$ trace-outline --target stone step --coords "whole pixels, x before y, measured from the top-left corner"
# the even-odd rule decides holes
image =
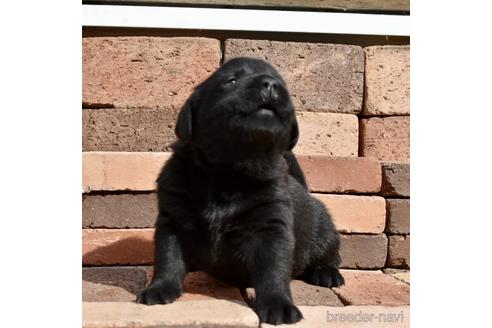
[[[170,304],[149,306],[128,302],[83,302],[83,328],[124,328],[137,327],[141,328],[174,327],[259,327],[258,318],[254,312],[242,302],[236,302],[225,300],[196,300],[187,302],[177,302]],[[409,306],[392,307],[380,306],[353,306],[341,307],[319,306],[299,306],[299,310],[303,313],[304,319],[293,325],[285,325],[285,327],[350,327],[354,328],[391,327],[409,327]],[[264,323],[261,327],[272,327]]]

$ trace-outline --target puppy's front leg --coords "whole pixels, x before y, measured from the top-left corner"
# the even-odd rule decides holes
[[[165,304],[170,303],[177,299],[182,293],[182,283],[186,273],[186,265],[184,260],[183,251],[180,238],[175,228],[170,225],[157,225],[154,237],[155,248],[154,257],[154,272],[151,284],[140,292],[137,299],[137,302],[149,305],[158,304]]]
[[[248,269],[255,291],[256,296],[255,309],[261,321],[276,325],[284,323],[293,323],[302,319],[302,314],[294,304],[293,305],[289,284],[291,279],[294,242],[292,232],[285,226],[283,221],[279,220],[271,220],[266,227],[262,227],[261,230],[256,232],[250,245],[251,249],[251,256],[248,260]]]

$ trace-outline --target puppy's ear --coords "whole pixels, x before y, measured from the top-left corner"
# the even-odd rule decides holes
[[[175,128],[175,133],[178,138],[184,141],[190,140],[192,136],[192,124],[194,108],[196,107],[199,98],[198,91],[195,91],[186,101],[178,115],[177,122]]]
[[[291,128],[291,133],[289,142],[288,146],[288,150],[292,150],[294,148],[298,141],[299,135],[299,130],[297,121],[295,117],[294,118]]]

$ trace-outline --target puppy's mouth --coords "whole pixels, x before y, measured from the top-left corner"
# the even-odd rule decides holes
[[[276,115],[276,107],[269,103],[267,103],[259,106],[257,111],[256,112],[257,115],[266,116],[272,116]]]

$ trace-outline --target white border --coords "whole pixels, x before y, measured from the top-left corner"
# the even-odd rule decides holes
[[[316,33],[343,34],[408,36],[410,33],[410,16],[341,13],[296,11],[260,10],[175,7],[141,6],[91,5],[83,5],[82,12],[82,25],[87,26],[122,27],[220,30],[252,31]]]

